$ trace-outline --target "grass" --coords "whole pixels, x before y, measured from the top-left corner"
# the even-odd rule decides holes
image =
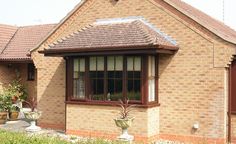
[[[72,142],[67,141],[62,139],[58,137],[51,137],[47,136],[33,135],[32,136],[28,135],[25,133],[10,132],[8,131],[0,130],[0,143],[3,144],[72,144]],[[120,142],[114,141],[114,142],[102,140],[103,139],[88,139],[86,140],[81,140],[76,143],[73,143],[74,144],[123,144]]]
[[[58,138],[49,137],[43,136],[30,136],[24,133],[21,133],[11,132],[0,130],[0,140],[1,144],[70,144],[69,142],[62,140],[61,140]]]

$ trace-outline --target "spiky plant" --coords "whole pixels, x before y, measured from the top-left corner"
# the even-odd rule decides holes
[[[121,119],[125,119],[129,118],[130,113],[133,109],[133,107],[137,106],[135,105],[130,105],[129,103],[129,99],[125,99],[122,101],[123,100],[119,100],[120,104],[117,105],[119,105],[121,109],[119,113]]]
[[[30,97],[29,101],[24,101],[22,102],[29,106],[32,112],[34,112],[37,106],[37,101],[35,97],[33,96],[34,97]]]

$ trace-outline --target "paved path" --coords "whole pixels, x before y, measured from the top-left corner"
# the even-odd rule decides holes
[[[24,132],[26,127],[28,127],[30,125],[26,120],[22,119],[23,120],[11,121],[7,121],[7,123],[2,125],[0,125],[0,129],[3,129],[16,132]]]
[[[30,123],[25,119],[19,119],[21,120],[13,121],[7,121],[7,123],[2,125],[0,125],[0,129],[1,129],[14,132],[26,132],[25,129],[26,127],[30,126]],[[42,129],[41,131],[35,132],[31,132],[27,133],[30,134],[34,135],[35,134],[50,136],[60,137],[64,139],[68,139],[72,136],[68,135],[65,135],[64,131],[60,131],[49,129]]]

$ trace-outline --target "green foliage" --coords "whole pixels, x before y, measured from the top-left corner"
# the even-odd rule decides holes
[[[1,94],[0,95],[0,112],[3,111],[9,111],[10,107],[11,109],[12,104],[11,97],[9,95]]]
[[[10,96],[11,96],[12,99],[17,99],[22,101],[27,99],[28,94],[27,93],[25,86],[22,84],[21,83],[21,79],[18,75],[17,78],[10,83],[4,90],[4,94]]]
[[[76,144],[126,144],[124,142],[118,141],[112,141],[100,139],[89,139],[85,140],[81,140],[77,142],[79,143]]]
[[[0,143],[3,144],[70,144],[70,143],[63,140],[61,140],[57,138],[53,137],[39,136],[29,136],[23,133],[18,133],[3,131],[0,130]]]
[[[53,137],[36,135],[30,136],[25,133],[21,133],[11,132],[0,130],[0,143],[3,144],[73,144],[72,142],[67,141],[60,139],[62,138],[57,137]],[[75,143],[74,144],[125,144],[122,142],[116,141],[112,141],[100,139],[82,139]]]
[[[10,112],[19,112],[20,110],[20,108],[18,106],[14,105],[12,105],[10,109]]]

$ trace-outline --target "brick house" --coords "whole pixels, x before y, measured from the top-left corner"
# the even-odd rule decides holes
[[[236,44],[236,32],[218,21],[179,0],[82,0],[72,11],[43,38],[37,44],[21,48],[31,51],[26,56],[36,68],[35,91],[38,101],[38,108],[43,111],[42,117],[38,122],[40,126],[64,130],[69,134],[93,137],[115,138],[120,133],[120,129],[115,126],[113,119],[117,117],[118,108],[114,106],[119,98],[129,98],[131,102],[138,105],[132,113],[135,118],[133,125],[128,131],[135,136],[135,141],[141,141],[145,143],[152,142],[160,138],[165,139],[201,143],[208,141],[212,143],[223,143],[236,137],[236,119],[234,115],[236,111],[236,92],[233,86],[236,81],[236,68],[234,59]],[[199,129],[194,129],[193,124],[199,124]],[[14,53],[11,57],[19,55],[16,51],[10,51]],[[0,65],[10,64],[10,60]]]

